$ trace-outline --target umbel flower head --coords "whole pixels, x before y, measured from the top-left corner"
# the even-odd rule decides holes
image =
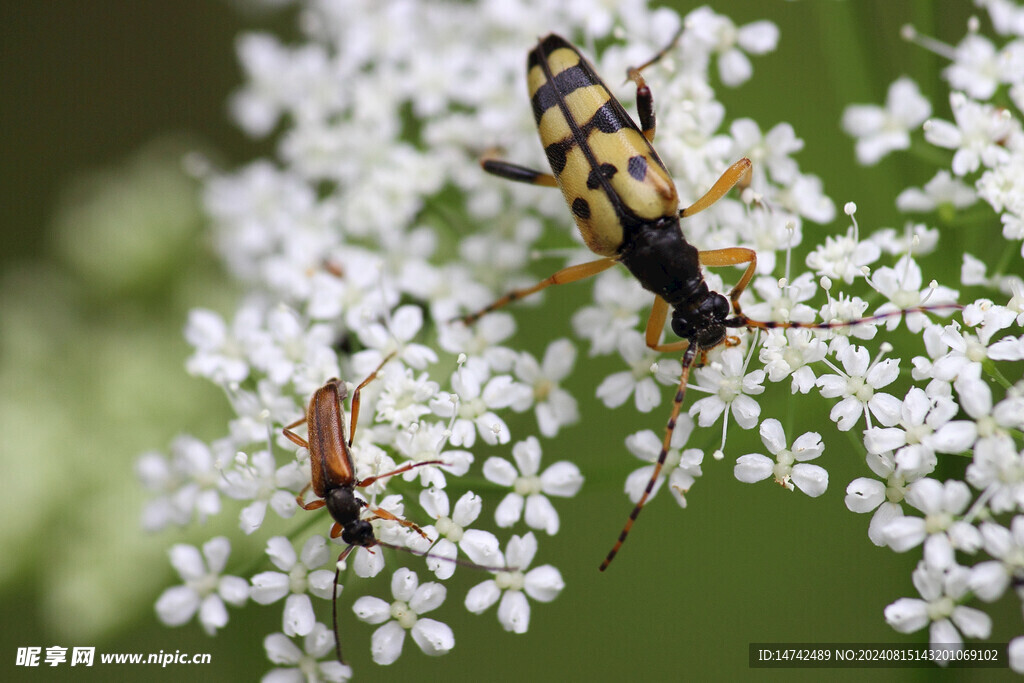
[[[844,486],[849,510],[874,513],[858,542],[921,555],[912,579],[922,599],[901,598],[878,617],[904,633],[930,626],[932,638],[986,638],[992,629],[974,600],[1019,599],[1005,587],[1024,574],[1013,554],[1016,521],[1024,504],[1020,362],[1024,357],[1024,300],[1018,242],[1024,241],[1024,139],[1019,119],[1024,70],[980,68],[991,62],[977,42],[949,50],[952,122],[937,117],[909,75],[892,86],[884,107],[860,104],[843,119],[864,164],[921,144],[948,151],[949,161],[923,188],[893,189],[916,219],[903,230],[860,225],[851,202],[834,230],[835,203],[793,157],[805,146],[794,126],[729,118],[715,91],[754,79],[754,59],[786,38],[767,20],[740,26],[705,6],[683,16],[645,3],[441,2],[303,1],[299,37],[289,43],[268,34],[248,34],[237,43],[245,81],[230,103],[233,116],[245,133],[275,142],[274,153],[235,170],[207,170],[202,178],[214,245],[244,292],[233,314],[194,310],[186,326],[189,372],[222,387],[236,415],[211,444],[182,436],[169,458],[149,453],[137,468],[152,496],[144,517],[148,529],[228,517],[269,556],[240,578],[228,573],[226,537],[171,554],[185,583],[159,599],[156,612],[170,626],[198,618],[209,633],[227,625],[227,605],[281,605],[281,632],[263,636],[274,679],[300,675],[341,681],[352,672],[337,662],[326,614],[337,600],[342,632],[370,622],[372,661],[387,666],[411,650],[442,656],[459,641],[452,606],[480,615],[495,605],[502,630],[522,635],[574,577],[546,560],[544,543],[571,545],[584,516],[566,511],[599,459],[554,437],[573,430],[583,414],[622,426],[621,439],[603,450],[629,452],[650,464],[625,478],[623,511],[668,485],[678,505],[692,511],[702,484],[729,464],[740,482],[772,481],[828,506],[829,480],[853,461],[863,469]],[[551,302],[537,347],[516,332],[521,307],[487,313],[468,326],[452,320],[481,310],[508,290],[536,284],[535,255],[568,267],[592,259],[570,233],[572,212],[558,192],[502,182],[481,172],[477,157],[493,147],[515,163],[544,164],[529,101],[520,93],[525,52],[552,30],[580,46],[609,81],[665,49],[662,61],[644,71],[659,95],[657,149],[684,203],[702,196],[738,158],[754,159],[748,186],[684,221],[685,239],[703,254],[743,246],[759,256],[730,311],[797,327],[736,324],[722,344],[687,356],[655,351],[678,340],[647,322],[654,297],[617,266],[602,273],[574,312]],[[966,255],[959,283],[929,259],[940,249],[942,223],[968,210],[982,212],[992,253]],[[327,489],[311,480],[331,467],[336,487],[350,492],[364,542],[328,537],[334,522],[315,506]],[[332,377],[343,377],[347,398],[336,410],[346,423],[311,435],[300,425],[311,396]],[[1016,56],[1020,22],[1004,21],[1008,2],[986,2],[1004,44],[991,53]],[[740,274],[704,268],[700,275],[711,290],[728,294]],[[673,435],[649,430],[654,408],[672,412]],[[965,465],[962,478],[946,478],[945,457]],[[368,578],[390,578],[390,598],[362,594],[381,592]],[[688,394],[662,396],[688,371]],[[320,460],[328,437],[337,439],[330,465]],[[979,70],[989,76],[984,88],[963,74]],[[550,302],[566,294],[557,286],[543,295]],[[607,375],[579,381],[580,368]]]

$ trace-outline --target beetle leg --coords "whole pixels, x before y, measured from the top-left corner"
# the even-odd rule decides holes
[[[373,516],[366,521],[377,519],[383,519],[397,522],[403,526],[411,529],[419,534],[426,540],[430,540],[424,531],[417,525],[411,521],[402,519],[383,509],[377,508],[378,509],[370,508],[369,509]]]
[[[353,393],[350,412],[350,436],[348,444],[351,447],[354,437],[360,409],[360,392],[366,386],[376,377],[385,364],[395,357],[397,352],[394,351],[387,355],[373,372],[357,386]]]
[[[751,161],[747,158],[742,158],[730,166],[720,177],[707,192],[707,193],[691,205],[680,212],[680,217],[688,217],[708,208],[720,199],[739,183],[743,187],[749,185],[751,174]]]
[[[755,272],[757,260],[756,252],[747,248],[735,247],[699,252],[699,260],[701,264],[711,267],[748,264],[743,275],[728,295],[730,299],[735,315],[743,316],[739,304],[739,298]]]
[[[660,296],[656,296],[646,327],[645,338],[646,345],[651,349],[658,352],[673,352],[684,351],[689,345],[689,340],[682,340],[666,344],[659,344],[660,339],[668,313],[668,303]]]
[[[639,68],[630,68],[627,73],[630,80],[634,81],[637,87],[636,98],[636,105],[642,131],[648,142],[653,143],[655,138],[656,120],[652,92],[641,74]]]
[[[303,417],[286,426],[283,430],[283,435],[297,445],[303,448],[309,448],[308,442],[296,433],[292,431],[292,429],[306,422],[307,417]]]
[[[675,46],[682,34],[685,27],[685,25],[678,30],[669,43],[650,59],[638,67],[630,67],[627,71],[627,80],[632,80],[637,86],[636,104],[642,130],[645,137],[649,142],[653,143],[655,137],[656,119],[653,104],[653,97],[650,90],[641,74],[642,70],[658,62]]]
[[[308,503],[303,500],[306,493],[312,486],[312,482],[311,482],[305,486],[296,497],[297,504],[305,510],[315,510],[325,506],[326,504],[325,500],[319,498],[309,502]]]
[[[408,463],[397,469],[386,473],[366,478],[354,484],[357,487],[366,487],[383,478],[403,473],[418,467],[428,465],[447,465],[442,461],[435,460],[433,461],[425,461],[412,463]]]
[[[461,317],[463,324],[470,325],[484,315],[505,306],[514,301],[530,295],[550,286],[570,283],[596,275],[617,263],[617,258],[608,257],[594,261],[567,267],[558,271],[551,276],[532,287],[511,291],[480,311]]]
[[[484,171],[502,178],[518,182],[551,187],[558,187],[557,181],[553,175],[499,159],[485,158],[481,160],[481,165]]]

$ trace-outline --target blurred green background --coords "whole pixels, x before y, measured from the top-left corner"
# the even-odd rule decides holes
[[[239,30],[258,27],[293,36],[291,17],[242,15],[230,3],[189,0],[163,4],[104,0],[87,3],[4,3],[0,13],[4,210],[0,258],[0,400],[4,493],[0,501],[0,602],[4,617],[0,643],[5,678],[251,680],[269,669],[261,638],[280,628],[280,604],[231,612],[231,622],[214,640],[193,623],[175,630],[156,624],[152,604],[165,587],[178,583],[164,551],[174,541],[200,542],[223,530],[233,538],[232,572],[262,552],[241,547],[233,513],[216,525],[146,539],[137,526],[143,497],[132,472],[135,456],[148,449],[165,450],[175,434],[187,432],[208,440],[221,436],[228,406],[216,388],[184,374],[181,329],[191,305],[230,311],[235,295],[210,254],[195,185],[181,173],[181,154],[199,149],[227,168],[268,152],[270,146],[245,139],[226,119],[226,96],[241,83],[233,48]],[[577,499],[556,502],[564,529],[534,562],[559,566],[568,587],[554,604],[534,604],[528,635],[504,634],[492,610],[476,618],[450,603],[439,618],[454,628],[458,647],[442,660],[425,658],[409,641],[399,663],[384,669],[369,662],[370,627],[356,621],[343,600],[343,642],[359,679],[368,680],[645,680],[762,678],[821,679],[822,671],[748,669],[748,642],[923,642],[927,635],[899,636],[885,624],[881,610],[900,596],[918,597],[909,580],[917,551],[900,556],[871,545],[865,533],[870,516],[848,513],[842,501],[847,481],[866,473],[856,439],[836,438],[822,400],[819,415],[788,413],[788,386],[771,388],[771,415],[782,420],[790,441],[805,431],[819,430],[829,445],[821,462],[830,471],[830,489],[821,500],[734,480],[730,461],[740,454],[764,451],[756,433],[731,428],[727,460],[707,461],[683,511],[663,494],[646,509],[623,552],[604,576],[596,569],[630,511],[621,482],[638,465],[622,444],[625,436],[641,428],[662,429],[664,407],[642,418],[626,408],[611,412],[590,396],[615,365],[581,356],[568,386],[581,400],[582,421],[544,444],[544,462],[573,459],[588,479]],[[768,17],[782,29],[778,52],[754,59],[755,77],[739,90],[718,89],[731,117],[752,116],[764,129],[788,120],[807,145],[797,157],[803,171],[819,174],[837,205],[856,200],[862,230],[904,225],[892,202],[900,189],[930,180],[935,168],[920,155],[898,154],[867,170],[855,164],[852,141],[838,128],[843,105],[855,102],[882,103],[890,82],[904,73],[915,78],[942,118],[949,116],[937,57],[898,39],[904,22],[952,44],[962,37],[972,4],[962,1],[754,2],[731,0],[713,6],[739,24]],[[105,652],[213,652],[212,665],[170,668],[14,669],[17,646],[92,645]],[[562,320],[586,298],[585,288],[566,288],[542,307],[517,310],[522,345],[539,355],[549,341],[572,332]],[[964,249],[980,255],[998,226],[993,223],[943,226],[943,257],[927,259],[928,275],[953,284]],[[872,669],[827,672],[830,678],[992,678],[992,672]],[[1020,612],[1008,602],[993,611],[996,642],[1019,634]],[[844,222],[824,228],[804,224],[805,244],[845,230]],[[689,442],[713,451],[718,428]],[[453,602],[481,578],[470,576],[451,593]],[[683,14],[699,3],[674,3]]]

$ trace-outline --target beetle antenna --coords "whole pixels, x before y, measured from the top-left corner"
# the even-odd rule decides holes
[[[667,423],[662,447],[653,471],[642,496],[633,509],[616,542],[600,566],[600,571],[605,571],[616,555],[624,542],[639,514],[652,492],[666,460],[677,421],[685,396],[690,372],[699,351],[697,344],[691,342],[684,354],[682,360],[682,370],[679,384],[673,402],[671,414]]]
[[[759,321],[748,318],[740,309],[738,302],[733,302],[734,315],[722,322],[728,327],[745,327],[769,330],[774,329],[807,329],[826,330],[853,326],[865,323],[880,321],[891,318],[902,317],[914,313],[921,313],[963,310],[963,306],[955,303],[928,305],[886,312],[847,321],[810,322],[812,323],[792,321],[787,322],[773,321]]]
[[[338,591],[338,586],[342,564],[346,558],[356,546],[350,544],[340,554],[336,562],[334,584],[334,588],[332,596],[332,623],[336,647],[336,655],[339,663],[344,664],[342,653],[339,631],[339,626],[337,605]]]
[[[455,565],[477,570],[496,572],[507,571],[517,571],[519,568],[503,566],[481,565],[468,560],[461,559],[457,557],[453,558],[435,554],[428,551],[421,551],[405,546],[399,546],[377,540],[377,545],[405,552],[428,559],[435,559],[449,562]]]

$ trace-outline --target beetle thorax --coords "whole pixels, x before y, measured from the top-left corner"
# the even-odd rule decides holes
[[[327,490],[324,498],[326,506],[333,519],[344,528],[359,519],[362,505],[351,487],[340,486]]]

